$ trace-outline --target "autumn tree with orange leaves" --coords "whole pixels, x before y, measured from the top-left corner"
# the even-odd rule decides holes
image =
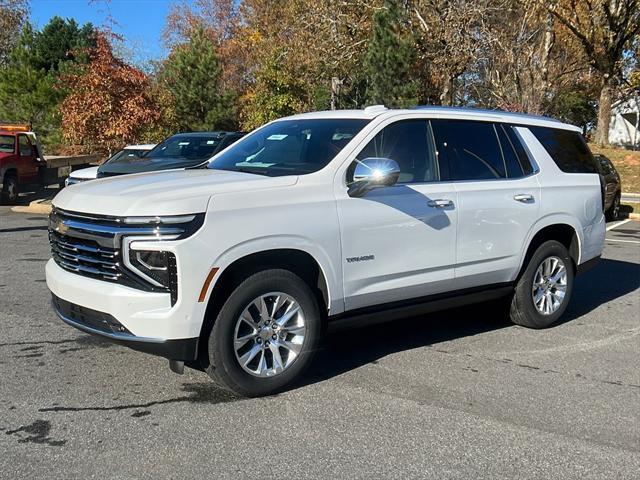
[[[96,38],[96,46],[88,51],[90,62],[77,72],[62,76],[59,85],[70,92],[61,105],[63,135],[68,142],[98,151],[111,152],[139,139],[141,133],[160,120],[161,112],[150,95],[152,90],[149,78],[141,71],[127,64],[114,56],[111,41],[117,37],[107,32],[98,32]]]

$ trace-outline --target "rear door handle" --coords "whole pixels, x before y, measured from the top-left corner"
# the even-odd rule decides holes
[[[454,205],[453,201],[445,199],[436,199],[428,202],[428,206],[431,207],[438,208],[442,208],[453,207]]]
[[[512,198],[517,201],[523,203],[534,203],[534,199],[533,195],[527,194],[517,194]]]

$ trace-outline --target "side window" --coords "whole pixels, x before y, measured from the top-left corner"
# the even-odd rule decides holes
[[[448,164],[451,180],[477,180],[506,178],[505,166],[493,123],[462,120],[432,120],[432,124],[439,154],[445,157]]]
[[[0,135],[0,153],[14,153],[15,137],[11,135]]]
[[[578,132],[560,129],[544,127],[535,127],[531,126],[529,129],[543,146],[550,156],[561,170],[566,173],[598,173],[595,161],[582,135]]]
[[[517,155],[515,148],[506,133],[503,125],[497,124],[495,126],[498,136],[506,168],[508,178],[519,178],[525,175]]]
[[[20,156],[24,157],[28,157],[32,155],[32,149],[31,144],[29,140],[26,135],[19,135],[19,148]]]
[[[534,172],[534,168],[518,134],[516,132],[514,126],[504,125],[502,126],[508,137],[512,146],[516,152],[519,162],[525,175],[529,175]]]
[[[430,182],[439,180],[439,174],[427,120],[405,120],[391,124],[378,133],[359,153],[356,161],[349,168],[347,172],[347,180],[351,183],[357,161],[370,157],[377,157],[388,158],[396,161],[401,169],[398,183],[415,183]]]

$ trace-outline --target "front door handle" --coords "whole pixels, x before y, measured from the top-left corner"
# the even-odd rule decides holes
[[[534,199],[533,195],[529,194],[517,194],[512,198],[517,201],[523,203],[534,203]]]
[[[439,208],[445,208],[452,207],[454,206],[453,201],[445,199],[436,199],[428,202],[428,206],[430,207]]]

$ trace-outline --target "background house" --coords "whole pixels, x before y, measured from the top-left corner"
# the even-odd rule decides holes
[[[636,150],[640,149],[640,98],[636,95],[614,103],[612,107],[612,115],[609,133],[609,142],[613,145],[617,145]]]

